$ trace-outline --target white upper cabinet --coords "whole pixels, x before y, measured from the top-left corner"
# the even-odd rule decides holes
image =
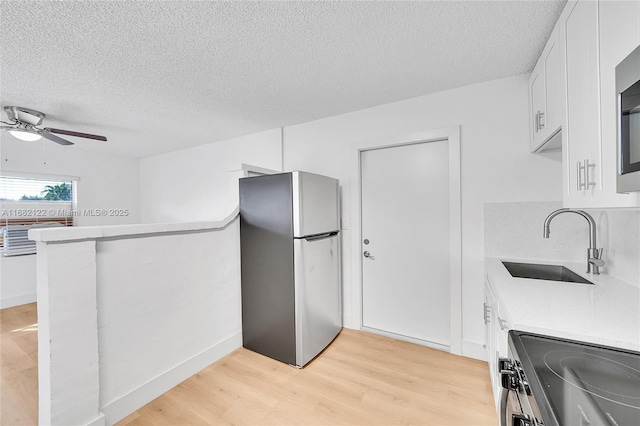
[[[557,26],[564,29],[564,55],[565,111],[562,129],[564,207],[584,208],[640,207],[639,194],[616,194],[616,119],[615,66],[640,43],[640,23],[639,2],[581,0],[568,3]]]
[[[640,206],[640,193],[630,194],[616,194],[617,158],[617,127],[616,108],[617,98],[615,80],[615,67],[640,44],[640,1],[600,1],[599,6],[600,71],[601,129],[601,160],[603,165],[600,176],[602,189],[594,202],[594,206],[615,207],[633,207]]]
[[[561,67],[560,46],[558,35],[560,35],[557,27],[551,35],[533,71],[529,81],[530,117],[530,147],[532,152],[538,152],[544,150],[561,148],[559,132],[562,124],[563,99],[562,94],[563,75]]]
[[[562,66],[560,41],[558,31],[554,31],[545,49],[546,56],[543,56],[546,81],[546,95],[547,99],[546,110],[546,114],[544,122],[544,129],[548,135],[547,140],[555,134],[559,132],[562,126],[564,106],[564,96],[563,98],[564,83],[563,79],[564,71]],[[559,143],[558,148],[561,148]]]
[[[565,190],[564,203],[565,207],[590,207],[598,185],[596,176],[600,173],[601,163],[599,158],[600,134],[600,104],[598,26],[598,2],[584,0],[567,4],[568,11],[564,23],[565,34],[566,98],[566,112],[563,143],[564,180]]]

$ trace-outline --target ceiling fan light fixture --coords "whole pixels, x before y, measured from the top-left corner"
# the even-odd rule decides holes
[[[34,141],[38,140],[42,138],[42,136],[37,133],[18,129],[7,130],[13,136],[21,140],[26,141]]]
[[[74,145],[74,143],[55,134],[59,134],[77,137],[102,141],[108,141],[105,136],[46,127],[46,128],[35,127],[42,122],[45,117],[44,113],[26,108],[13,106],[5,106],[4,110],[10,122],[0,121],[7,126],[0,126],[0,130],[6,130],[13,136],[22,141],[36,141],[43,138],[58,144],[67,146]]]

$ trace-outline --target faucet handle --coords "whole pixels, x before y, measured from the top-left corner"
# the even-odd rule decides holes
[[[589,263],[590,263],[598,267],[602,267],[605,266],[606,262],[602,259],[603,249],[604,248],[599,248],[601,249],[594,249],[592,252],[593,256],[588,259]]]

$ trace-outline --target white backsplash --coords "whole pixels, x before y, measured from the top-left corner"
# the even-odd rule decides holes
[[[588,223],[583,218],[573,214],[564,214],[554,217],[550,227],[550,239],[543,238],[543,223],[548,214],[557,209],[562,208],[562,202],[546,202],[492,203],[485,204],[484,215],[484,238],[485,256],[490,257],[515,258],[538,260],[550,260],[586,263],[586,254],[589,243]],[[602,272],[613,276],[636,286],[640,287],[640,211],[636,210],[588,210],[596,223],[598,248],[604,248],[603,258],[607,263]]]

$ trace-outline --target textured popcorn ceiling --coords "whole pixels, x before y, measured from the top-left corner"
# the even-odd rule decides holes
[[[46,112],[45,126],[107,135],[109,143],[73,139],[78,145],[64,149],[89,149],[133,156],[146,156],[282,126],[286,126],[478,82],[530,72],[566,1],[386,2],[246,2],[126,1],[120,2],[72,1],[1,1],[1,43],[0,96],[2,105],[18,105]]]

